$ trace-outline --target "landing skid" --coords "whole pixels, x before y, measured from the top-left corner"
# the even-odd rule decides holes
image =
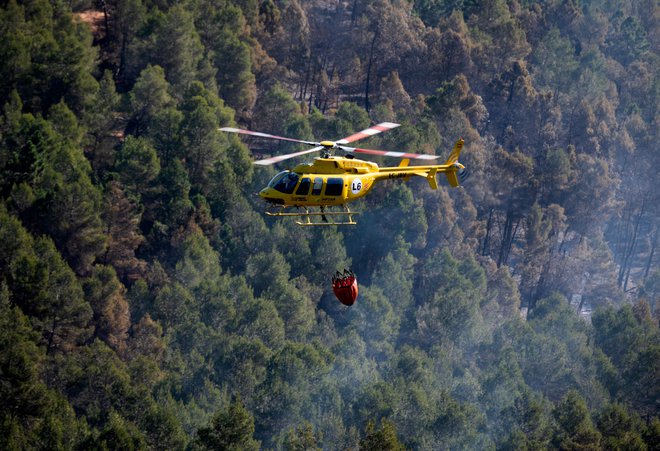
[[[321,226],[344,225],[355,225],[358,223],[353,219],[353,215],[359,214],[359,212],[351,212],[348,206],[344,206],[345,211],[325,211],[323,206],[319,211],[310,211],[307,207],[302,207],[304,211],[297,212],[271,211],[265,211],[266,215],[270,216],[291,217],[296,217],[302,219],[294,221],[296,224],[302,226]],[[339,221],[335,221],[334,218],[345,216],[345,220]],[[313,221],[312,218],[320,218],[320,221]]]

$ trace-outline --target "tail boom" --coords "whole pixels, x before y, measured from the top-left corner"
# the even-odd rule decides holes
[[[375,180],[381,180],[399,178],[407,179],[412,175],[425,177],[433,190],[438,189],[438,185],[436,177],[436,173],[445,173],[448,181],[452,187],[456,187],[460,186],[460,181],[464,180],[467,175],[467,170],[458,160],[464,143],[464,139],[459,139],[456,143],[445,164],[438,165],[418,166],[407,166],[407,162],[397,167],[387,167],[379,168],[379,173]]]

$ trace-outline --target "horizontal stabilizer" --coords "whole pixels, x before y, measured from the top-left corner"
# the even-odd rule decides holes
[[[438,189],[438,185],[436,177],[437,172],[437,168],[432,168],[429,172],[426,178],[431,188],[435,190]]]

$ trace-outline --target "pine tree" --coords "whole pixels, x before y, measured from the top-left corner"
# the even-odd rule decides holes
[[[95,336],[99,338],[120,354],[126,349],[126,342],[128,338],[128,330],[130,326],[130,316],[128,302],[125,296],[125,288],[117,278],[113,267],[97,265],[90,277],[83,280],[83,289],[85,293],[85,297],[90,304],[94,312]]]
[[[380,423],[380,428],[376,430],[374,422],[370,421],[367,425],[364,436],[360,441],[360,449],[367,451],[375,451],[379,450],[386,451],[404,451],[406,448],[398,439],[394,423],[386,419],[382,419]]]
[[[554,409],[553,414],[557,424],[556,430],[553,439],[553,445],[561,449],[570,450],[600,450],[601,434],[595,427],[591,419],[584,399],[575,391],[570,391],[559,403]]]
[[[226,408],[218,411],[213,418],[210,425],[202,428],[198,432],[198,438],[197,443],[205,449],[212,450],[217,450],[221,449],[230,451],[237,450],[256,450],[260,449],[260,443],[252,438],[255,430],[254,419],[250,413],[245,407],[240,399],[236,399]]]

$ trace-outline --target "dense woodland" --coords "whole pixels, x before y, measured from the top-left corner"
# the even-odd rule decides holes
[[[0,449],[445,450],[660,450],[659,197],[660,6],[656,0],[104,0],[1,0],[0,19]],[[296,145],[243,140],[218,131],[220,126],[238,126],[297,138],[338,139],[380,121],[400,122],[400,128],[359,143],[365,147],[447,155],[459,136],[466,142],[461,161],[473,172],[463,188],[431,190],[425,180],[386,181],[354,207],[362,212],[355,227],[299,228],[287,220],[268,218],[256,193],[277,172],[298,160],[270,168],[252,166],[254,158],[297,150]],[[344,307],[333,297],[329,278],[344,267],[354,269],[361,291],[354,307]]]

